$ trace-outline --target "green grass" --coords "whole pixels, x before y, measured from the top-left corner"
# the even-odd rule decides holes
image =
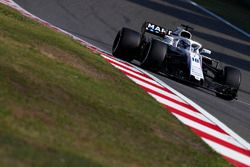
[[[193,0],[196,2],[205,7],[211,11],[224,18],[230,22],[231,23],[243,29],[249,33],[250,31],[250,0]]]
[[[180,123],[153,99],[132,82],[97,55],[93,54],[76,42],[62,34],[55,32],[24,17],[0,4],[0,163],[1,167],[15,166],[19,167],[40,166],[60,166],[117,167],[129,167],[143,166],[147,167],[172,166],[230,166],[227,162],[214,152],[187,128]]]

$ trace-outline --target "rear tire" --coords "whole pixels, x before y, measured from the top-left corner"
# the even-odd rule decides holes
[[[117,34],[115,39],[113,43],[112,52],[113,56],[130,62],[131,61],[135,58],[138,53],[139,48],[141,40],[141,34],[133,30],[126,28],[122,28]]]
[[[148,50],[145,50],[145,57],[143,61],[141,62],[141,66],[146,69],[149,69],[154,72],[159,71],[162,66],[166,56],[167,52],[167,50],[168,46],[162,42],[154,39],[152,39],[152,41],[147,45],[149,46],[145,48]]]

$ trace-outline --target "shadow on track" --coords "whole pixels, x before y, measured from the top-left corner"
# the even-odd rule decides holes
[[[149,0],[137,1],[139,0],[126,0],[128,1],[142,6],[162,13],[168,15],[172,16],[179,19],[184,20],[190,23],[204,27],[208,28],[215,31],[228,35],[238,36],[242,34],[240,34],[232,29],[233,28],[226,26],[228,25],[221,24],[221,21],[212,18],[206,17],[206,19],[204,19],[205,16],[198,15],[193,13],[176,8],[175,8],[171,6],[167,4],[169,4],[177,6],[181,6],[188,9],[195,9],[192,11],[196,11],[200,13],[204,13],[204,15],[208,15],[207,14],[200,10],[195,8],[189,3],[185,1],[167,0],[160,0],[163,2],[161,3]],[[242,36],[243,39],[248,40],[248,38],[244,36]]]
[[[210,57],[218,60],[229,65],[234,66],[241,69],[248,71],[250,71],[250,62],[245,60],[243,60],[239,58],[230,56],[223,53],[218,52],[216,51],[212,51],[214,52],[210,55],[208,56]]]
[[[212,34],[203,33],[201,32],[195,31],[193,34],[196,36],[211,42],[217,44],[226,48],[234,50],[240,53],[242,53],[248,56],[250,56],[250,55],[248,55],[250,52],[250,43],[246,44],[241,43],[233,41],[233,40],[226,39]]]

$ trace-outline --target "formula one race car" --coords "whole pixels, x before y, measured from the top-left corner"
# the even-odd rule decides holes
[[[194,29],[186,25],[182,25],[175,30],[174,31],[168,30],[162,27],[146,21],[142,26],[140,33],[128,28],[122,28],[118,33],[113,43],[112,52],[113,56],[129,62],[133,61],[133,62],[137,61],[142,68],[164,75],[171,77],[190,83],[194,86],[201,87],[212,91],[216,93],[216,95],[227,99],[234,99],[237,95],[241,80],[241,73],[238,69],[228,66],[223,66],[221,62],[203,55],[206,54],[211,54],[210,50],[203,48],[201,44],[193,40],[190,32]]]

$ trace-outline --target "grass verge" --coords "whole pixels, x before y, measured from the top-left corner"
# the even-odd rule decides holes
[[[201,5],[220,16],[224,18],[233,24],[243,29],[249,33],[250,31],[250,6],[250,1],[248,0],[208,0],[210,1],[204,0],[193,0],[196,2]]]
[[[109,167],[146,166],[150,167],[169,166],[230,166],[227,162],[214,152],[187,128],[180,123],[159,104],[132,82],[97,55],[93,54],[76,42],[62,34],[54,32],[22,16],[7,7],[0,5],[0,136],[0,167],[17,166],[24,167],[35,166],[68,166]]]

